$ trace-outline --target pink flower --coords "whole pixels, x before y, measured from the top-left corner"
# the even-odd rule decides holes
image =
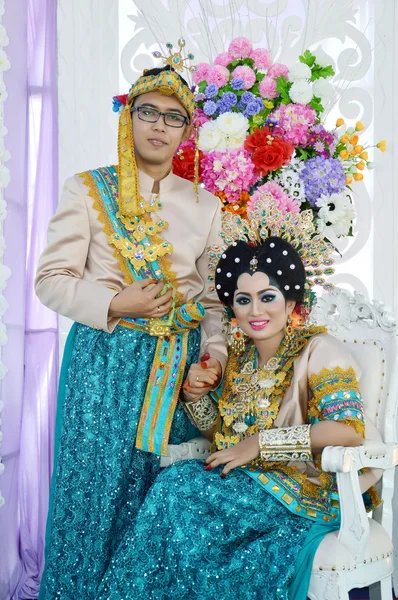
[[[249,89],[253,86],[256,81],[256,75],[252,69],[249,66],[243,65],[241,66],[237,66],[232,73],[232,78],[241,78],[244,82],[244,89]]]
[[[226,67],[219,65],[215,65],[209,68],[207,75],[206,80],[208,84],[214,84],[220,87],[224,87],[228,83],[230,76],[230,72]]]
[[[257,49],[253,50],[250,56],[254,61],[255,65],[254,65],[257,69],[265,71],[268,70],[272,63],[272,57],[270,51],[262,48]]]
[[[192,77],[194,83],[197,84],[201,82],[202,81],[207,80],[207,75],[210,68],[210,64],[202,62],[196,65],[196,71],[193,72]]]
[[[278,122],[276,127],[273,129],[273,133],[296,146],[307,146],[311,127],[315,125],[316,119],[316,114],[315,110],[305,105],[297,104],[282,105],[270,113],[269,118]]]
[[[224,52],[220,54],[215,58],[214,63],[216,65],[220,65],[225,67],[233,60],[229,54],[227,53],[229,52]]]
[[[193,122],[197,127],[201,127],[202,125],[212,119],[206,116],[203,110],[199,108],[195,108],[194,113]]]
[[[280,185],[274,182],[270,181],[257,188],[255,192],[252,195],[250,200],[247,205],[247,210],[253,210],[258,200],[264,197],[264,194],[270,194],[283,214],[289,212],[293,214],[298,214],[300,211],[300,204],[293,198],[283,191]]]
[[[283,74],[287,79],[288,75],[289,69],[287,66],[280,63],[274,63],[268,70],[268,71],[267,75],[275,78],[279,77]]]
[[[228,48],[228,52],[230,56],[233,60],[238,60],[250,57],[253,49],[250,40],[244,37],[239,37],[232,40]]]
[[[220,151],[213,151],[205,154],[201,164],[203,171],[202,180],[207,190],[214,194],[222,192],[226,197],[227,202],[231,203],[239,201],[242,192],[247,192],[257,179],[254,169],[254,165],[251,161],[249,152],[243,149]]]
[[[262,97],[271,100],[277,97],[279,94],[276,88],[276,80],[271,77],[267,76],[260,82],[259,89],[260,93]]]

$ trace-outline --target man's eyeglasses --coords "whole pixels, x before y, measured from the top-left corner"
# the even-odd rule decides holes
[[[185,116],[170,112],[162,112],[156,109],[144,106],[134,107],[131,108],[131,112],[137,112],[139,119],[148,122],[154,123],[158,121],[161,115],[163,116],[165,125],[170,127],[181,128],[186,124],[189,124],[189,119]]]

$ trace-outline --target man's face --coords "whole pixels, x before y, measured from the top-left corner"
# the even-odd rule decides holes
[[[134,144],[138,167],[142,163],[158,167],[164,165],[166,170],[171,167],[172,159],[178,147],[183,140],[188,139],[191,132],[191,126],[185,124],[183,127],[179,128],[165,125],[164,119],[161,115],[156,123],[141,120],[138,116],[137,110],[132,113]],[[153,91],[139,96],[135,99],[134,106],[136,108],[140,107],[158,110],[162,112],[168,112],[184,116],[188,118],[188,113],[175,96],[164,96],[158,91]]]

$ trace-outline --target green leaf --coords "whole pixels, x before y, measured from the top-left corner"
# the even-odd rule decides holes
[[[288,82],[287,82],[286,78],[282,75],[280,77],[276,78],[276,88],[279,93],[280,93],[281,99],[281,103],[284,104],[289,104],[291,101],[289,94],[289,91],[292,84]]]
[[[254,84],[250,90],[250,92],[254,94],[255,96],[259,96],[260,95],[259,88],[259,84],[257,83],[255,84]]]
[[[302,63],[307,65],[311,68],[315,63],[316,59],[314,55],[307,49],[304,53],[303,55],[299,56],[299,59]]]
[[[309,104],[310,107],[314,109],[317,113],[322,113],[324,110],[324,108],[322,104],[321,103],[321,99],[318,97],[314,96]]]
[[[313,69],[312,70],[311,81],[314,81],[321,78],[326,78],[335,74],[335,72],[332,66],[330,64],[326,67],[322,67],[318,65],[314,65]]]
[[[260,82],[265,78],[266,74],[264,73],[262,73],[258,72],[256,76],[257,81]]]
[[[204,93],[205,90],[207,86],[207,82],[205,81],[203,81],[199,83],[198,90],[199,93]]]

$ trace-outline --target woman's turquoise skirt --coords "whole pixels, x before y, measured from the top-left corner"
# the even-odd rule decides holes
[[[135,449],[135,437],[156,345],[158,339],[141,332],[119,326],[110,334],[75,323],[67,340],[61,374],[56,427],[55,460],[47,530],[46,565],[40,592],[40,600],[96,600],[98,587],[117,549],[134,523],[139,509],[160,470],[158,456]],[[169,443],[178,444],[198,435],[198,431],[191,425],[179,404],[175,413]],[[200,330],[193,330],[189,335],[187,365],[198,361],[200,345]]]
[[[97,600],[227,600],[234,598],[241,600],[306,600],[314,554],[324,535],[335,528],[316,524],[291,512],[240,469],[232,470],[225,479],[220,479],[222,468],[204,472],[204,461],[184,461],[175,464],[160,473],[116,552],[97,596]]]

